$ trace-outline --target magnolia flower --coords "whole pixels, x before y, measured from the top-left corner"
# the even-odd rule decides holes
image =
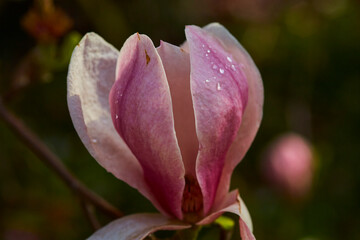
[[[302,136],[292,133],[288,133],[276,139],[268,148],[266,152],[263,164],[263,171],[266,177],[274,187],[294,199],[298,199],[304,197],[309,192],[311,185],[313,174],[313,154],[310,146]]]
[[[74,125],[82,141],[90,153],[106,170],[136,189],[154,204],[161,214],[137,214],[118,219],[99,230],[88,239],[142,239],[152,232],[159,230],[189,228],[193,224],[202,225],[210,223],[224,212],[232,212],[240,216],[240,226],[242,239],[255,239],[252,233],[252,223],[248,211],[236,191],[228,192],[232,171],[244,156],[254,138],[262,118],[263,90],[261,77],[252,59],[234,37],[221,25],[214,23],[202,28],[188,25],[185,30],[187,41],[181,48],[162,41],[157,49],[147,36],[136,33],[128,38],[119,52],[95,33],[88,33],[74,50],[69,68],[68,79],[68,105]]]

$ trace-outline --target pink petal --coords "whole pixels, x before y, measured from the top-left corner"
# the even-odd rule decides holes
[[[178,47],[165,42],[161,42],[160,47],[156,48],[160,56],[166,73],[167,80],[169,84],[171,94],[175,125],[176,136],[178,140],[185,168],[187,173],[195,177],[195,164],[198,151],[198,142],[196,134],[194,112],[190,89],[190,58],[188,53]]]
[[[213,203],[225,162],[226,155],[237,133],[241,123],[242,116],[246,106],[248,94],[247,81],[245,76],[241,67],[230,53],[226,51],[218,41],[206,32],[200,28],[195,26],[188,26],[185,31],[189,46],[191,69],[191,87],[195,113],[197,134],[200,146],[196,167],[197,176],[202,192],[204,199],[204,213],[207,214]]]
[[[179,230],[189,228],[192,226],[176,220],[170,219],[162,215],[158,214],[152,214],[144,213],[142,214],[136,214],[127,216],[116,220],[108,224],[96,232],[87,239],[90,240],[141,240],[145,238],[150,234],[155,232],[159,230]]]
[[[240,229],[241,239],[244,240],[254,240],[256,239],[254,235],[253,234],[250,229],[242,219],[240,217],[239,221]]]
[[[240,197],[237,190],[234,190],[225,197],[222,203],[213,209],[211,214],[204,218],[204,219],[197,223],[197,225],[204,225],[208,224],[212,222],[221,215],[225,212],[230,212],[235,214],[239,216],[239,222],[241,238],[244,240],[256,240],[252,232],[253,230],[251,218],[247,208],[243,201]]]
[[[108,96],[115,79],[115,73],[116,63],[119,52],[112,46],[95,33],[88,33],[83,38],[74,51],[70,63],[68,75],[68,105],[71,117],[74,124],[75,128],[83,143],[93,157],[97,160],[100,165],[120,179],[126,182],[131,186],[137,189],[146,197],[156,204],[156,200],[151,193],[143,177],[143,171],[140,165],[125,143],[117,133],[112,123],[110,112],[110,107],[108,101]]]
[[[243,70],[248,82],[248,102],[243,117],[241,125],[236,137],[229,150],[216,196],[215,202],[221,201],[228,192],[232,173],[236,165],[242,160],[254,139],[261,122],[264,97],[264,93],[262,81],[260,74],[256,66],[251,57],[236,39],[230,34],[228,30],[218,23],[213,23],[204,27],[205,31],[212,36],[220,40],[226,51],[231,52],[235,60],[239,63],[243,65]]]
[[[145,179],[161,206],[170,214],[178,218],[182,218],[181,206],[182,195],[185,183],[184,178],[184,166],[182,162],[181,154],[175,134],[170,92],[165,73],[161,60],[151,40],[145,35],[134,34],[128,38],[121,50],[118,60],[117,67],[116,81],[111,90],[109,99],[113,122],[117,131],[127,144],[140,163],[144,171],[144,175]]]

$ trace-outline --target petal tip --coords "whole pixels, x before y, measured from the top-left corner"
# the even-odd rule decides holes
[[[185,31],[192,31],[198,28],[200,28],[194,25],[186,25],[185,27]]]
[[[190,33],[193,34],[197,32],[201,31],[201,28],[195,25],[186,25],[185,30],[186,33]]]
[[[80,42],[81,44],[81,42],[85,42],[91,40],[89,41],[100,40],[104,40],[101,36],[94,32],[89,32],[85,34]]]
[[[211,27],[225,27],[223,25],[218,22],[214,22],[210,23],[204,26],[204,28]]]

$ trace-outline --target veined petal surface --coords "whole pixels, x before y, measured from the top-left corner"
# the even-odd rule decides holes
[[[180,219],[182,218],[181,205],[182,195],[185,183],[184,176],[185,172],[180,151],[175,134],[172,108],[170,92],[162,62],[151,40],[145,35],[134,34],[125,42],[120,52],[117,64],[116,77],[116,81],[111,90],[109,98],[112,118],[115,127],[120,136],[121,136],[139,161],[143,169],[145,179],[152,192],[162,207],[167,213]]]

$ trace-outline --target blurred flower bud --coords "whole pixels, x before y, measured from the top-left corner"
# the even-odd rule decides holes
[[[263,173],[268,181],[278,190],[289,197],[295,200],[304,198],[310,190],[313,176],[313,154],[309,143],[301,136],[293,133],[289,133],[278,138],[272,142],[265,152],[262,166]]]
[[[53,4],[52,0],[37,0],[35,6],[35,7],[29,10],[23,18],[21,22],[24,29],[32,36],[40,42],[51,42],[63,36],[71,27],[73,23],[71,19],[60,8],[56,8]]]

